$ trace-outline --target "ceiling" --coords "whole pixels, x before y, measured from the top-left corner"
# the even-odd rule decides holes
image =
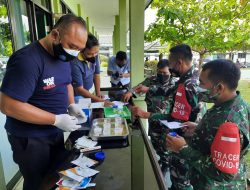
[[[88,18],[89,16],[90,24],[90,25],[94,27],[97,32],[99,36],[104,35],[108,35],[109,36],[113,34],[114,27],[115,23],[115,15],[119,15],[119,10],[118,8],[119,4],[119,0],[64,0],[67,5],[76,13],[77,8],[77,4],[80,4],[83,9],[82,10],[82,16],[85,20],[87,16]],[[145,8],[150,4],[152,0],[145,0]],[[129,15],[129,0],[126,0],[127,6],[127,15]],[[129,26],[129,16],[127,16],[127,29]]]

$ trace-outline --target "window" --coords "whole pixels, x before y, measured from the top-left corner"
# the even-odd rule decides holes
[[[0,80],[1,82],[4,75],[6,67],[6,65],[10,55],[13,53],[12,41],[12,37],[10,23],[9,17],[8,15],[7,4],[5,0],[0,0]]]
[[[246,58],[246,53],[238,53],[238,58]]]
[[[29,20],[27,13],[27,9],[25,1],[21,1],[20,4],[21,15],[22,23],[23,32],[24,38],[24,42],[26,46],[28,44],[31,43],[30,35]]]

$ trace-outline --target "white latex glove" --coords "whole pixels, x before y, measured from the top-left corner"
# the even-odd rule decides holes
[[[59,114],[61,115],[56,115],[55,118],[55,123],[53,125],[63,130],[64,131],[65,131],[69,132],[74,131],[80,128],[81,126],[82,125],[77,125],[78,121],[76,117],[68,115],[69,114]]]
[[[69,115],[74,116],[78,119],[78,124],[83,123],[85,123],[87,121],[87,117],[80,107],[76,104],[70,104],[68,108],[68,111]]]

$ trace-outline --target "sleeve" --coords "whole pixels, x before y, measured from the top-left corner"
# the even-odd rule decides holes
[[[99,56],[96,56],[96,60],[95,69],[95,73],[93,74],[100,74],[100,61]]]
[[[196,121],[197,116],[200,110],[200,108],[198,104],[199,103],[198,100],[197,85],[193,84],[191,84],[191,83],[186,86],[185,85],[186,97],[189,103],[192,108],[191,113],[189,119],[189,120],[194,122],[195,121]]]
[[[166,114],[158,112],[156,113],[151,113],[150,117],[148,118],[151,120],[168,120],[170,116],[170,114]]]
[[[148,87],[151,86],[151,78],[146,78],[145,80],[140,83],[141,84]]]
[[[75,61],[77,60],[75,60],[69,64],[71,64],[71,70],[72,82],[72,86],[75,88],[82,86],[83,86],[83,74],[80,68]]]
[[[108,62],[108,71],[110,71],[114,72],[113,65],[113,57],[111,57]]]
[[[200,173],[204,173],[205,170],[206,174],[206,177],[218,181],[222,182],[225,181],[229,182],[230,181],[235,177],[233,174],[227,174],[217,170],[214,164],[211,160],[210,156],[204,155],[200,152],[199,151],[194,149],[190,146],[186,146],[180,150],[179,155],[183,158],[187,160],[188,164],[189,164],[193,167]]]
[[[2,84],[1,88],[1,92],[13,98],[22,102],[27,102],[29,99],[33,94],[36,88],[37,84],[40,74],[41,71],[39,67],[38,63],[34,58],[34,57],[27,56],[27,54],[16,53],[9,60],[7,66],[5,75]]]

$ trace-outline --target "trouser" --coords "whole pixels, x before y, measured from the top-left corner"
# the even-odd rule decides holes
[[[13,159],[18,165],[21,173],[24,179],[23,190],[35,190],[39,189],[46,175],[51,174],[58,169],[64,158],[67,153],[64,147],[64,140],[63,133],[58,133],[47,137],[18,137],[8,134],[8,139],[11,145],[13,153]]]

